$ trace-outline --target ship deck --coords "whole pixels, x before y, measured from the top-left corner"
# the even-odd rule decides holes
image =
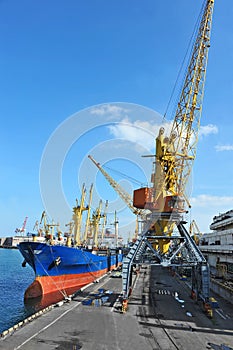
[[[134,276],[134,288],[130,298],[128,311],[122,315],[118,300],[121,290],[121,278],[112,278],[108,275],[101,279],[99,283],[94,283],[75,296],[70,302],[58,307],[54,307],[49,311],[18,329],[0,340],[0,349],[21,349],[25,350],[38,349],[42,350],[63,349],[107,350],[116,349],[153,349],[168,350],[179,349],[179,350],[192,348],[192,350],[209,349],[233,349],[233,305],[213,294],[220,307],[215,309],[213,319],[208,318],[197,303],[190,298],[190,291],[184,282],[176,276],[172,277],[168,270],[156,267],[142,267],[139,274]],[[109,300],[101,306],[97,305],[87,305],[91,295],[97,293],[100,288],[109,291]]]

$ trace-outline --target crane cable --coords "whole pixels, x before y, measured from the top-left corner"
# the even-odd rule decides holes
[[[122,176],[130,180],[136,184],[141,186],[141,187],[145,186],[145,183],[143,183],[134,178],[119,171],[109,167],[105,165],[106,166],[102,166],[102,168],[104,168],[116,173],[117,174]]]
[[[195,24],[193,32],[189,41],[187,49],[183,59],[174,85],[166,108],[165,111],[162,122],[165,122],[168,111],[169,108],[176,89],[177,89],[178,84],[182,71],[187,72],[188,64],[187,64],[185,70],[184,68],[186,60],[188,63],[191,57],[192,49],[195,43],[194,39],[196,36],[197,31],[198,33],[199,26],[205,6],[204,6],[206,1],[209,1],[207,0],[205,1],[204,1],[200,12]],[[182,89],[180,87],[179,92],[177,95],[176,102],[178,102],[178,99]],[[187,59],[188,55],[189,52],[189,59]],[[175,103],[175,106],[177,106],[177,103]],[[184,81],[184,77],[183,79],[182,83]],[[186,75],[185,73],[184,76]]]

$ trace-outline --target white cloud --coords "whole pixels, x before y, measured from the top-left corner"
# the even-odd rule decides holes
[[[233,145],[227,144],[229,145],[216,145],[215,148],[217,152],[226,151],[233,151]]]
[[[229,196],[215,196],[203,194],[201,195],[196,196],[198,197],[193,197],[191,200],[191,204],[192,202],[193,206],[205,207],[209,207],[209,206],[213,207],[217,207],[224,206],[224,207],[233,206],[233,197]]]
[[[200,125],[199,136],[207,136],[211,134],[217,134],[218,132],[218,128],[217,126],[212,124],[207,124],[209,125],[201,126]]]
[[[197,196],[190,199],[190,202],[192,206],[191,213],[191,219],[195,219],[202,233],[203,232],[210,232],[209,225],[211,224],[213,217],[219,214],[219,213],[223,213],[233,208],[233,196],[217,196],[202,194]]]
[[[112,104],[106,104],[98,106],[97,106],[91,109],[90,113],[95,115],[112,117],[116,117],[125,116],[125,115],[128,111],[128,109]]]
[[[151,123],[147,121],[142,121],[138,120],[131,122],[126,116],[121,122],[114,125],[109,126],[109,129],[112,135],[116,138],[124,139],[138,144],[138,145],[142,145],[146,148],[150,150],[154,149],[155,143],[155,139],[157,136],[161,125]]]
[[[166,135],[169,136],[174,121],[168,121],[165,123],[158,123],[158,124],[148,121],[137,120],[132,122],[125,113],[128,111],[117,106],[111,105],[105,105],[98,108],[98,107],[93,110],[93,114],[103,114],[108,112],[110,113],[112,108],[113,113],[118,113],[118,116],[123,116],[122,120],[114,125],[109,126],[110,133],[116,138],[122,139],[142,145],[146,148],[150,150],[154,150],[155,144],[155,140],[158,135],[160,127],[164,126]],[[199,136],[205,136],[218,133],[218,127],[212,124],[208,124],[200,127]]]

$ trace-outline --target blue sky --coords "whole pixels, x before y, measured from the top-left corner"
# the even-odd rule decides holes
[[[92,168],[85,168],[87,154],[92,150],[97,160],[110,163],[108,165],[143,181],[150,176],[151,160],[144,160],[139,169],[135,169],[136,159],[140,157],[140,152],[153,150],[150,142],[135,149],[141,137],[138,127],[144,127],[153,132],[156,120],[151,110],[163,115],[169,99],[198,15],[202,5],[202,0],[191,2],[184,0],[169,1],[149,0],[144,2],[137,0],[100,1],[81,0],[21,1],[1,0],[0,5],[1,74],[0,103],[1,127],[0,131],[1,143],[1,194],[0,201],[1,215],[0,236],[10,235],[22,224],[25,216],[29,216],[27,229],[32,231],[35,221],[40,217],[45,205],[40,183],[42,154],[46,155],[46,146],[57,132],[75,119],[75,127],[60,136],[54,156],[56,160],[67,147],[60,171],[63,193],[69,209],[80,196],[80,185],[84,180],[88,189],[93,178]],[[203,134],[199,139],[197,155],[193,171],[191,199],[193,206],[190,216],[195,218],[201,229],[207,231],[212,217],[222,211],[232,209],[233,199],[233,142],[232,138],[233,56],[233,0],[216,0],[201,125]],[[120,211],[124,209],[99,174],[96,179],[97,192],[94,207],[98,204],[99,197],[110,200]],[[135,221],[130,212],[126,211],[118,214],[122,227],[122,233],[127,234],[129,228],[124,226],[127,221]],[[69,221],[68,215],[54,205],[54,212],[49,214],[56,221],[64,222]],[[48,186],[53,180],[53,169],[50,162],[45,169],[48,173]],[[133,126],[127,130],[121,125],[113,125],[123,121]],[[134,147],[133,160],[130,166],[128,150]],[[96,125],[88,124],[88,117],[84,111],[88,111]],[[51,201],[59,202],[55,187]],[[130,192],[134,186],[127,181],[126,186]],[[134,104],[145,107],[135,111]],[[111,174],[118,182],[121,177]],[[128,161],[116,160],[126,157]]]

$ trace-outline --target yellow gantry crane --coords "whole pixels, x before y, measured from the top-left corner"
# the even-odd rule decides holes
[[[170,213],[174,212],[179,213],[185,212],[185,204],[189,205],[188,200],[185,194],[185,190],[196,154],[196,147],[198,139],[198,131],[199,131],[205,80],[208,55],[208,51],[210,46],[210,37],[214,0],[207,0],[206,4],[200,24],[198,35],[194,44],[191,58],[186,77],[177,108],[170,134],[166,135],[164,128],[161,128],[156,141],[155,170],[152,176],[153,187],[149,188],[145,188],[134,191],[134,200],[133,205],[139,208],[148,208],[154,213],[163,214],[161,218],[154,223],[154,230],[156,235],[167,233],[166,236],[171,235],[173,231],[175,222],[170,219]],[[160,244],[160,249],[162,253],[167,253],[170,245],[170,240],[163,240]]]
[[[187,72],[170,133],[166,133],[165,129],[161,128],[156,139],[155,169],[152,175],[152,186],[138,189],[134,191],[133,206],[141,210],[149,209],[151,213],[140,238],[135,243],[123,263],[123,294],[126,301],[128,297],[132,265],[143,263],[144,256],[151,256],[150,264],[166,266],[188,266],[192,268],[192,293],[208,302],[209,295],[209,269],[206,260],[183,224],[183,216],[189,203],[185,194],[185,190],[196,154],[196,147],[198,139],[203,98],[211,30],[214,0],[205,0],[198,31],[192,50],[191,58],[188,67]],[[177,226],[178,232],[174,233],[175,226]]]

